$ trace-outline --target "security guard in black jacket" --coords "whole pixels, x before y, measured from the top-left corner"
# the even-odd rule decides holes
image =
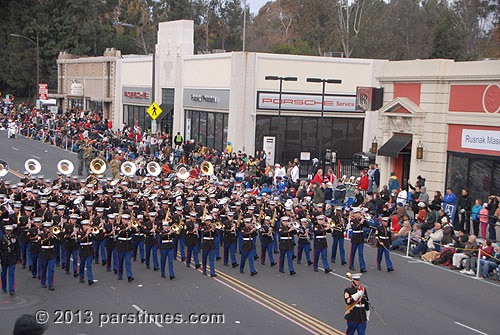
[[[346,335],[353,335],[357,331],[357,335],[365,335],[366,324],[369,319],[369,301],[366,289],[360,285],[361,274],[352,274],[348,273],[346,276],[352,280],[352,285],[344,290],[344,298],[346,306],[344,317],[347,321],[347,326]]]

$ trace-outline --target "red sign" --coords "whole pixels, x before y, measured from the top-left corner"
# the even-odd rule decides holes
[[[149,97],[149,96],[148,92],[132,91],[124,91],[124,96],[128,98],[135,99],[148,99]]]
[[[447,150],[457,152],[464,152],[477,154],[490,155],[498,156],[498,150],[487,150],[490,149],[486,144],[480,142],[480,139],[476,141],[477,145],[464,145],[464,141],[467,135],[467,131],[475,130],[479,131],[483,131],[485,139],[484,141],[487,145],[489,141],[491,145],[498,143],[496,138],[488,139],[488,132],[500,132],[500,127],[485,126],[467,125],[462,125],[450,124],[448,130],[448,143]],[[470,141],[475,139],[466,139]],[[494,149],[494,145],[492,148],[491,149]]]
[[[491,113],[498,113],[500,110],[500,85],[496,84],[491,84],[489,85],[452,85],[450,91],[449,111],[454,112],[468,112]]]
[[[39,92],[38,96],[39,100],[48,100],[48,84],[44,83],[39,83],[39,88],[38,90]]]

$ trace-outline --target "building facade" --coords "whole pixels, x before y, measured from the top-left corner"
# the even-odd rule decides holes
[[[379,147],[377,159],[381,168],[382,183],[386,184],[392,171],[396,172],[402,184],[414,183],[418,174],[425,178],[428,189],[442,191],[449,185],[458,196],[463,188],[467,188],[473,197],[486,201],[489,194],[500,194],[500,182],[497,177],[500,170],[500,60],[491,60],[468,62],[459,62],[439,59],[390,62],[384,64],[383,75],[378,78],[384,90],[384,106],[378,111],[379,115],[377,142],[383,145]]]

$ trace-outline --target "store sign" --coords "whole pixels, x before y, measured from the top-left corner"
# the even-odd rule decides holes
[[[39,83],[39,89],[38,97],[39,95],[39,100],[43,100],[44,101],[48,100],[48,84],[44,83]]]
[[[357,87],[356,92],[356,110],[368,111],[372,111],[377,110],[382,107],[383,101],[383,88],[365,87]]]
[[[309,95],[296,93],[292,94],[286,93],[281,94],[281,109],[284,110],[311,111],[321,111],[322,99],[322,95]],[[333,111],[331,112],[348,111],[352,112],[356,110],[356,96],[340,95],[325,95],[324,100],[324,111]],[[258,101],[257,108],[259,109],[278,110],[280,105],[279,93],[263,92],[258,92]]]
[[[185,107],[200,107],[222,109],[229,109],[229,90],[213,89],[191,89],[185,88],[183,94],[183,103]]]
[[[122,103],[143,104],[152,104],[151,98],[152,90],[148,87],[122,87]]]
[[[500,131],[494,131],[471,129],[463,129],[462,132],[461,142],[462,148],[474,149],[479,150],[483,150],[500,151]]]
[[[70,88],[70,95],[73,96],[83,96],[84,90],[83,84],[79,81],[77,80],[72,80],[72,82]]]

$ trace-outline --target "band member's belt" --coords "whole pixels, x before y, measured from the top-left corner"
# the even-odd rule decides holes
[[[170,239],[168,240],[162,240],[161,243],[170,243],[173,241]]]
[[[321,239],[326,238],[326,236],[317,236],[314,238]]]
[[[365,304],[356,304],[355,307],[365,307]]]
[[[280,239],[288,240],[292,238],[290,237],[280,237]]]
[[[244,241],[250,241],[253,239],[251,238],[243,238]]]
[[[211,237],[203,237],[204,240],[212,240],[215,238]]]
[[[122,237],[118,237],[118,240],[124,241],[128,241],[132,239],[131,237],[126,238]]]
[[[142,236],[145,234],[141,233],[136,233],[133,235],[138,236]]]
[[[352,233],[362,233],[362,231],[352,231]]]
[[[87,246],[92,245],[92,242],[88,242],[84,243],[80,243],[80,246]]]
[[[388,239],[389,237],[378,236],[379,239]]]
[[[42,249],[50,249],[54,248],[53,244],[52,246],[41,246]]]

